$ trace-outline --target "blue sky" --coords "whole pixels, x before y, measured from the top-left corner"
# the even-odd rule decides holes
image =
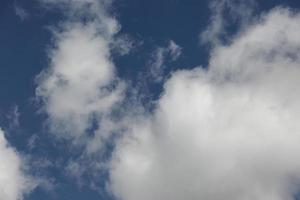
[[[299,134],[300,92],[298,87],[300,71],[300,0],[269,0],[265,1],[229,0],[212,1],[206,0],[56,0],[2,0],[0,4],[0,128],[0,200],[33,200],[44,199],[83,200],[109,199],[131,200],[228,199],[232,200],[257,199],[295,199],[300,186]]]

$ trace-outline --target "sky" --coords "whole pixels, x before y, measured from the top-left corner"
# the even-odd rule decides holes
[[[300,200],[300,126],[298,121],[300,117],[300,1],[292,0],[77,0],[1,0],[0,5],[0,195],[0,200],[197,200]]]

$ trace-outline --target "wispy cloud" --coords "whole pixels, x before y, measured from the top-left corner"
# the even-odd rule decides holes
[[[168,41],[168,45],[164,47],[160,47],[156,48],[154,52],[152,53],[152,57],[149,62],[149,69],[151,77],[151,80],[158,82],[162,81],[165,75],[165,69],[166,65],[170,64],[170,61],[173,62],[177,60],[180,56],[182,52],[182,48],[176,44],[173,40]]]
[[[21,21],[27,20],[30,16],[29,12],[22,7],[16,3],[14,5],[15,14],[19,17]]]
[[[253,0],[248,1],[244,0],[219,0],[221,1],[212,0],[210,3],[211,18],[210,16],[209,24],[205,30],[200,34],[200,42],[204,44],[208,44],[213,46],[222,44],[230,41],[232,35],[236,35],[233,33],[229,33],[229,30],[233,28],[229,26],[236,26],[238,31],[240,31],[244,28],[250,26],[251,21],[255,19],[255,12],[256,2]]]
[[[7,115],[6,117],[8,121],[9,126],[7,127],[10,129],[15,129],[19,127],[20,123],[19,119],[21,114],[20,115],[19,108],[17,105],[13,105],[10,111]]]

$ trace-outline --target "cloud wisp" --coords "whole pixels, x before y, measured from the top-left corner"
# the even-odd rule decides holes
[[[160,82],[163,81],[165,74],[165,66],[167,61],[175,62],[180,56],[182,53],[182,48],[176,44],[173,40],[170,40],[167,46],[157,48],[152,55],[152,58],[149,63],[149,69],[151,78],[156,82]]]
[[[17,17],[20,17],[18,18],[22,21],[28,20],[26,19],[30,18],[30,15],[28,11],[27,11],[22,7],[15,2],[14,5],[14,10]]]

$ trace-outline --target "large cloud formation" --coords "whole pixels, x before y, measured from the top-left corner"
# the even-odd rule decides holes
[[[23,172],[24,166],[24,162],[21,158],[19,154],[8,144],[4,136],[4,132],[0,128],[0,200],[18,200],[22,199],[25,194],[29,193],[34,186],[34,182],[27,177]]]
[[[257,22],[245,28],[226,46],[217,38],[224,35],[221,33],[225,28],[218,16],[210,28],[202,34],[202,39],[213,44],[209,66],[175,72],[164,85],[164,91],[152,115],[142,116],[129,113],[130,119],[125,118],[121,125],[127,124],[127,130],[117,142],[110,165],[110,177],[109,188],[116,197],[122,200],[200,200],[244,200],[253,199],[292,200],[297,192],[300,181],[300,161],[298,157],[300,137],[300,93],[299,89],[300,79],[300,15],[285,9],[277,8],[265,15]],[[92,0],[81,1],[73,0],[44,0],[46,6],[69,6],[67,15],[76,17],[68,20],[55,30],[55,46],[49,54],[51,63],[49,69],[43,71],[38,78],[37,97],[42,100],[44,109],[49,117],[49,125],[52,131],[77,142],[86,137],[90,137],[87,141],[87,152],[97,152],[107,137],[119,127],[110,119],[110,115],[118,103],[123,101],[124,86],[116,75],[110,53],[119,26],[116,20],[106,12],[111,2],[104,0],[100,1]],[[220,16],[223,11],[219,10],[215,15]],[[247,18],[251,12],[243,16]]]
[[[212,52],[208,69],[200,67],[190,70],[176,71],[165,84],[164,91],[152,116],[131,122],[127,133],[118,141],[111,164],[110,177],[110,188],[117,198],[124,200],[200,200],[247,200],[251,199],[262,200],[270,199],[275,200],[292,200],[299,189],[300,173],[300,161],[299,157],[300,147],[300,93],[299,89],[300,81],[300,15],[285,9],[276,8],[265,15],[256,23],[252,25],[236,36],[229,45],[216,45]]]

